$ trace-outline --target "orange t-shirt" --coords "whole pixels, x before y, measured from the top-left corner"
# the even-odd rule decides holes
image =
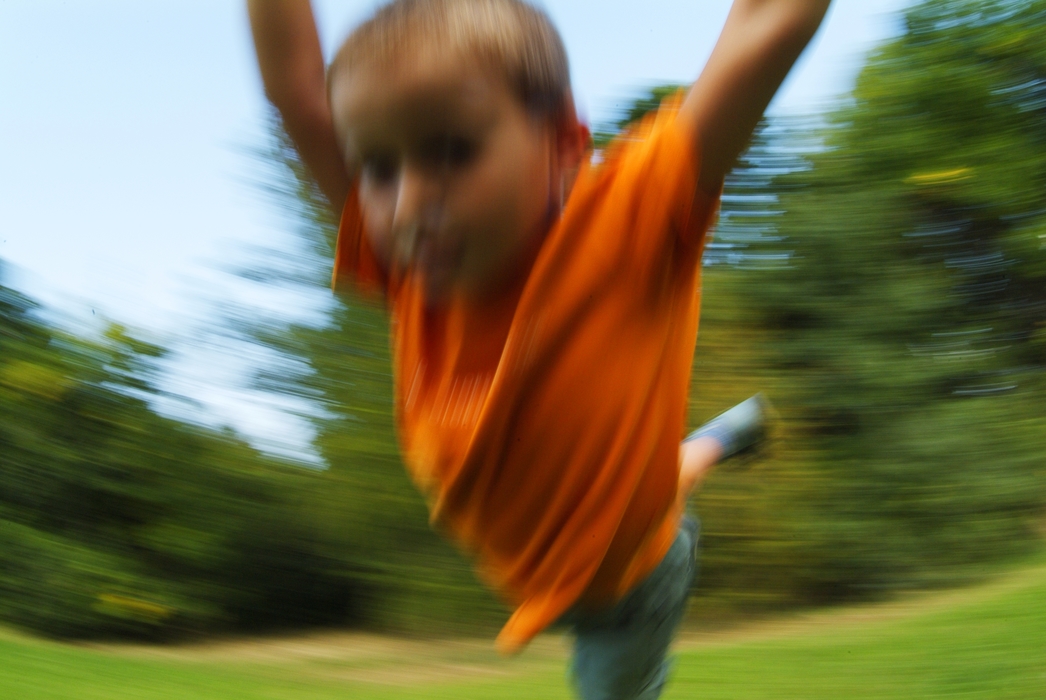
[[[600,161],[582,166],[560,217],[549,230],[531,270],[516,292],[483,303],[455,297],[435,308],[426,305],[422,285],[408,273],[401,279],[388,279],[368,245],[355,194],[346,205],[339,234],[334,281],[385,293],[391,311],[397,423],[407,469],[430,503],[431,519],[476,558],[481,576],[517,608],[497,639],[501,650],[515,651],[579,600],[594,606],[613,602],[642,580],[662,559],[676,535],[680,514],[675,507],[679,450],[699,314],[701,254],[718,199],[698,191],[693,134],[669,105],[611,146]]]

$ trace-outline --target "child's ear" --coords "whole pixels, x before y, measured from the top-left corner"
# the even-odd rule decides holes
[[[580,121],[575,121],[571,132],[572,134],[568,144],[565,145],[572,163],[578,163],[583,159],[585,154],[591,149],[592,143],[591,133],[587,125]]]
[[[555,126],[556,150],[560,163],[569,168],[575,167],[580,163],[591,144],[591,135],[587,125],[582,122],[578,116],[572,96],[568,96],[563,109],[556,119]]]

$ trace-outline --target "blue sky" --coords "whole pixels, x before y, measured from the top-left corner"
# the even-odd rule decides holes
[[[264,144],[264,106],[241,1],[231,0],[0,0],[0,258],[8,264],[8,282],[61,311],[67,322],[89,326],[100,316],[121,321],[183,350],[178,369],[181,390],[205,402],[213,414],[255,434],[284,430],[293,433],[276,406],[260,407],[252,393],[234,387],[244,362],[194,342],[214,319],[217,306],[231,300],[289,311],[308,302],[290,298],[262,297],[223,270],[242,261],[250,244],[280,245],[287,240],[287,223],[250,183],[257,167],[245,150]],[[709,54],[729,7],[729,0],[547,0],[544,4],[561,30],[569,52],[579,107],[594,122],[607,115],[617,98],[651,82],[693,80]],[[792,112],[818,112],[850,87],[866,51],[897,31],[895,12],[912,0],[836,0],[827,22],[771,109]],[[318,0],[315,5],[327,51],[374,5],[373,0]]]

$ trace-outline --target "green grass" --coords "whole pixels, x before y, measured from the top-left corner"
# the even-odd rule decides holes
[[[685,634],[666,700],[693,698],[705,700],[939,698],[999,700],[1046,698],[1046,567],[1041,562],[974,588],[924,596],[899,602],[780,619],[745,629]],[[0,634],[0,698],[142,700],[177,698],[393,700],[447,698],[484,700],[570,697],[564,678],[564,642],[555,638],[544,638],[520,658],[500,659],[490,651],[490,643],[405,640],[355,635],[332,635],[280,640],[245,640],[192,648],[98,647],[64,645],[10,633]]]

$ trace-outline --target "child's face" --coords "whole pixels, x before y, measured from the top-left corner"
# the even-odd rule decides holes
[[[347,162],[358,170],[360,202],[367,232],[377,256],[394,270],[409,267],[422,275],[430,300],[439,301],[455,290],[472,296],[492,292],[528,267],[549,223],[550,207],[558,203],[561,166],[556,151],[556,135],[550,121],[533,117],[504,81],[474,61],[428,53],[423,58],[399,60],[392,66],[354,68],[351,73],[335,79],[331,87],[332,112]]]

